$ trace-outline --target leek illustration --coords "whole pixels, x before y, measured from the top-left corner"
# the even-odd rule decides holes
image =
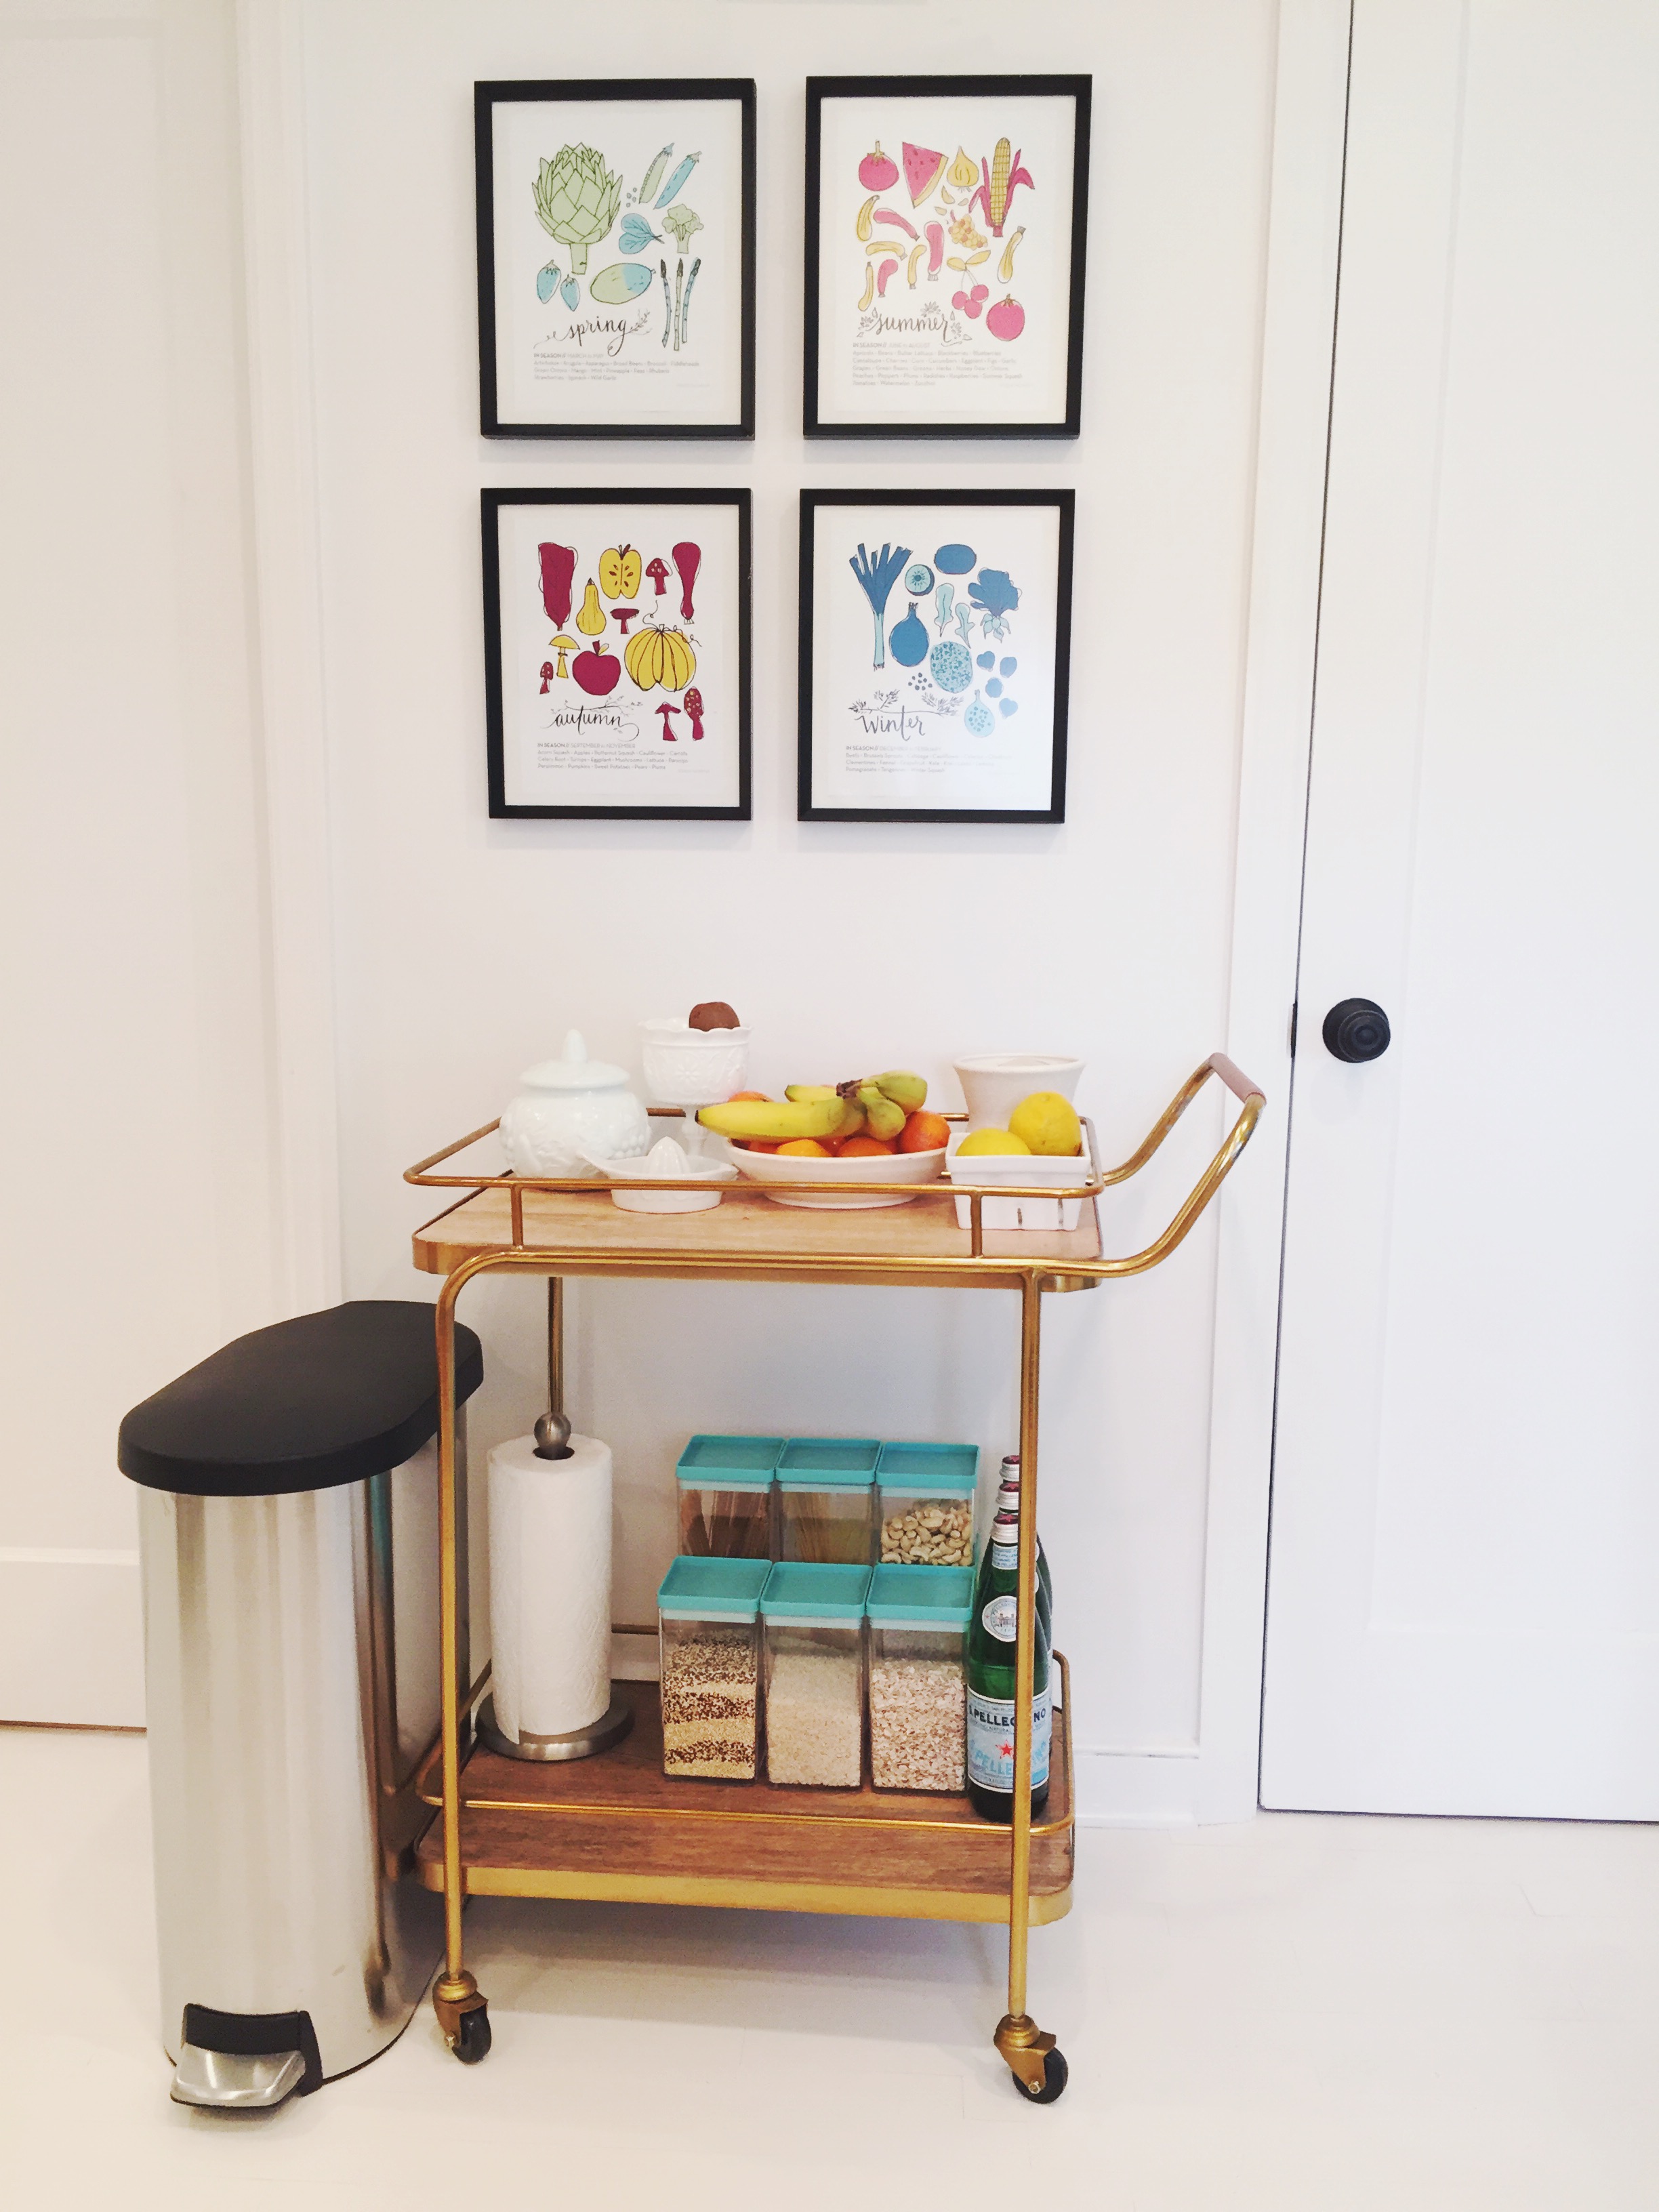
[[[880,555],[872,561],[862,542],[855,556],[849,556],[849,564],[871,607],[874,619],[874,646],[872,668],[885,666],[884,610],[893,585],[910,559],[911,549],[902,547],[896,550],[884,542]]]

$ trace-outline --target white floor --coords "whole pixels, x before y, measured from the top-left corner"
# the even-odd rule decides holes
[[[1033,2008],[1070,2057],[1072,2087],[1054,2108],[1022,2108],[987,2039],[1002,2008],[1002,1944],[994,1932],[917,1924],[482,1901],[469,1911],[472,1962],[492,2002],[495,2052],[473,2071],[444,2052],[428,2008],[380,2062],[268,2119],[215,2120],[171,2106],[155,2023],[143,1740],[0,1729],[5,2003],[0,2054],[0,2154],[9,2206],[297,2212],[455,2203],[458,2181],[488,2190],[498,2206],[877,2211],[1046,2200],[1095,2212],[1625,2212],[1659,2203],[1659,1830],[1269,1815],[1237,1828],[1085,1833],[1072,1917],[1033,1938]]]

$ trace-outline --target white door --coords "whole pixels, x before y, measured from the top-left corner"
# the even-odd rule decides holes
[[[1659,8],[1604,0],[1357,0],[1290,1160],[1261,1793],[1270,1807],[1656,1820],[1659,1803]],[[1393,1028],[1381,1058],[1346,1063],[1321,1038],[1327,1010],[1353,997],[1378,1002]]]

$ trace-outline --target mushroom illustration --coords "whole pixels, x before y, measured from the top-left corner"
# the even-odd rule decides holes
[[[654,557],[647,564],[645,573],[653,581],[657,598],[663,596],[670,573],[668,566],[659,556]]]
[[[567,657],[569,653],[579,649],[579,641],[562,633],[550,640],[549,650],[557,653],[557,666],[554,672],[558,678],[568,678]],[[548,672],[544,669],[544,676]]]
[[[670,700],[665,700],[654,711],[662,717],[664,724],[663,736],[665,742],[678,742],[676,735],[670,726],[671,719],[679,712],[678,703]]]
[[[704,734],[702,720],[703,705],[700,690],[694,686],[687,690],[684,696],[684,707],[690,719],[693,740],[701,740]]]
[[[540,689],[541,694],[544,695],[549,691],[550,684],[555,674],[553,664],[550,661],[542,663],[540,670],[541,681]]]
[[[617,621],[623,635],[627,636],[629,622],[638,617],[640,611],[636,606],[613,606],[611,610],[611,617]]]

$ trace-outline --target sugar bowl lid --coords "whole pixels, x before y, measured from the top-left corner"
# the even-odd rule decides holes
[[[628,1072],[617,1065],[590,1060],[582,1034],[573,1029],[567,1033],[560,1058],[545,1060],[523,1072],[520,1080],[528,1088],[543,1091],[586,1091],[625,1086],[629,1079]]]

